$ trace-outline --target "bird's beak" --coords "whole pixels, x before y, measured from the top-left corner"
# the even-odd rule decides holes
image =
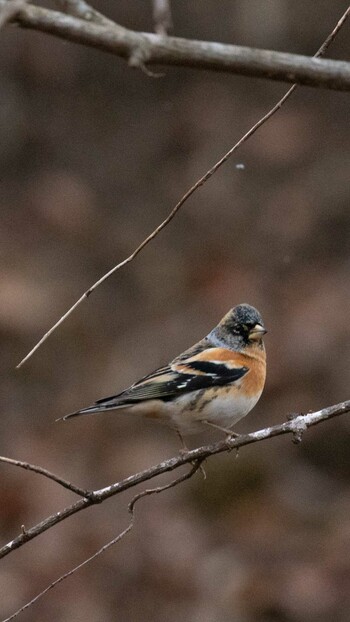
[[[257,323],[250,331],[249,334],[249,339],[252,340],[256,340],[256,341],[260,340],[267,331],[266,330],[263,326]]]

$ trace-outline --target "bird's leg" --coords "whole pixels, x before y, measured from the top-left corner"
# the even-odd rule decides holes
[[[178,429],[176,429],[176,432],[181,442],[182,446],[182,447],[179,451],[180,455],[184,456],[190,451],[187,446],[183,438],[183,437]],[[202,464],[200,464],[199,469],[201,471],[204,481],[206,478],[206,473],[204,468]],[[194,465],[195,463],[196,462],[191,463]]]
[[[178,429],[176,429],[176,432],[181,442],[182,447],[179,451],[180,454],[182,455],[186,455],[189,451],[189,450],[186,444],[182,435]]]
[[[234,437],[238,437],[240,435],[227,428],[223,427],[213,423],[206,420],[204,420],[201,422],[226,434],[227,439]]]

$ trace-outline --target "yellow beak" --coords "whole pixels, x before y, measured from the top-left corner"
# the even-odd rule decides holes
[[[260,340],[267,331],[266,330],[263,326],[257,323],[250,331],[249,334],[249,339],[252,340]]]

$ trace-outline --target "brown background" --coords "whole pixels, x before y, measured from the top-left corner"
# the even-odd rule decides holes
[[[287,86],[262,80],[181,69],[166,69],[164,78],[151,79],[117,58],[35,33],[7,27],[0,34],[1,299],[0,320],[2,381],[0,454],[38,463],[84,487],[101,487],[177,453],[178,442],[172,431],[118,414],[55,424],[55,418],[119,390],[197,341],[235,304],[246,301],[258,307],[267,325],[268,379],[260,404],[236,430],[250,431],[285,420],[288,413],[324,407],[349,397],[349,94],[301,87],[282,111],[250,140],[186,205],[173,222],[133,263],[110,279],[55,334],[19,372],[14,366],[77,297],[109,268],[127,256],[168,213],[180,197],[284,92]],[[236,461],[233,455],[212,458],[207,465],[207,482],[200,477],[138,506],[135,530],[121,543],[44,598],[21,618],[28,621],[83,622],[174,622],[180,619],[196,622],[347,622],[350,604],[350,512],[349,418],[345,416],[311,430],[298,447],[285,437],[242,449]],[[313,55],[347,6],[345,1],[189,1],[172,2],[175,35]],[[0,562],[1,615],[6,617],[68,568],[87,557],[127,525],[127,494],[72,518]],[[17,536],[21,525],[30,526],[73,501],[74,496],[38,476],[1,465],[1,542]],[[150,1],[95,2],[95,6],[129,28],[152,30]],[[331,58],[349,58],[349,27],[347,23],[329,52]],[[189,439],[192,446],[219,437],[210,433]]]

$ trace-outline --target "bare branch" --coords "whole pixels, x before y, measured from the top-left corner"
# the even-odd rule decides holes
[[[152,489],[148,489],[141,492],[134,496],[128,507],[131,517],[130,523],[123,531],[88,558],[76,566],[59,577],[33,598],[9,617],[1,622],[9,622],[17,617],[21,613],[33,605],[48,592],[60,583],[71,576],[83,567],[95,559],[114,545],[121,541],[132,529],[134,525],[134,516],[135,504],[142,498],[156,493],[158,494],[179,484],[192,477],[196,471],[201,467],[202,460],[197,460],[188,472],[167,484]]]
[[[272,426],[252,433],[229,439],[210,445],[198,448],[187,453],[164,461],[159,464],[99,490],[91,492],[87,498],[80,499],[73,504],[48,517],[33,527],[26,530],[0,549],[0,558],[4,557],[67,518],[95,504],[100,503],[113,496],[164,473],[172,471],[186,464],[205,460],[210,456],[220,453],[230,451],[252,443],[259,442],[279,435],[288,434],[298,437],[310,427],[337,416],[341,415],[350,411],[350,400],[304,415],[300,415],[279,425]]]
[[[2,456],[0,456],[0,462],[16,466],[21,468],[27,470],[37,473],[57,483],[63,487],[78,495],[82,497],[88,497],[91,493],[88,491],[80,488],[58,476],[54,474],[46,469],[42,467],[25,462],[17,460]]]
[[[171,13],[170,0],[153,0],[153,11],[154,29],[157,34],[164,36],[166,36],[173,26]]]
[[[142,242],[128,257],[116,265],[91,286],[44,335],[21,361],[15,368],[19,369],[49,337],[75,310],[82,303],[105,281],[113,274],[135,259],[138,254],[169,224],[183,205],[197,189],[201,187],[241,146],[245,142],[280,109],[293,93],[297,86],[295,83],[277,103],[255,124],[251,127],[229,151],[218,161],[186,192],[164,220]],[[350,5],[330,34],[316,53],[315,58],[323,55],[345,22],[350,12]]]
[[[189,67],[257,77],[263,77],[274,80],[345,91],[350,90],[350,64],[343,61],[326,60],[322,61],[303,56],[273,51],[224,44],[213,42],[190,40],[173,37],[162,37],[156,34],[132,31],[114,23],[110,25],[93,23],[54,11],[30,5],[21,10],[20,14],[15,17],[15,21],[21,26],[41,31],[74,42],[97,48],[125,59],[133,66],[148,64]],[[0,9],[5,6],[9,0],[0,0]]]
[[[192,466],[192,468],[188,472],[165,485],[157,487],[151,489],[147,489],[135,495],[131,502],[129,504],[129,510],[133,516],[135,504],[142,498],[154,494],[158,494],[175,486],[185,481],[193,476],[201,466],[204,459],[197,459]]]

